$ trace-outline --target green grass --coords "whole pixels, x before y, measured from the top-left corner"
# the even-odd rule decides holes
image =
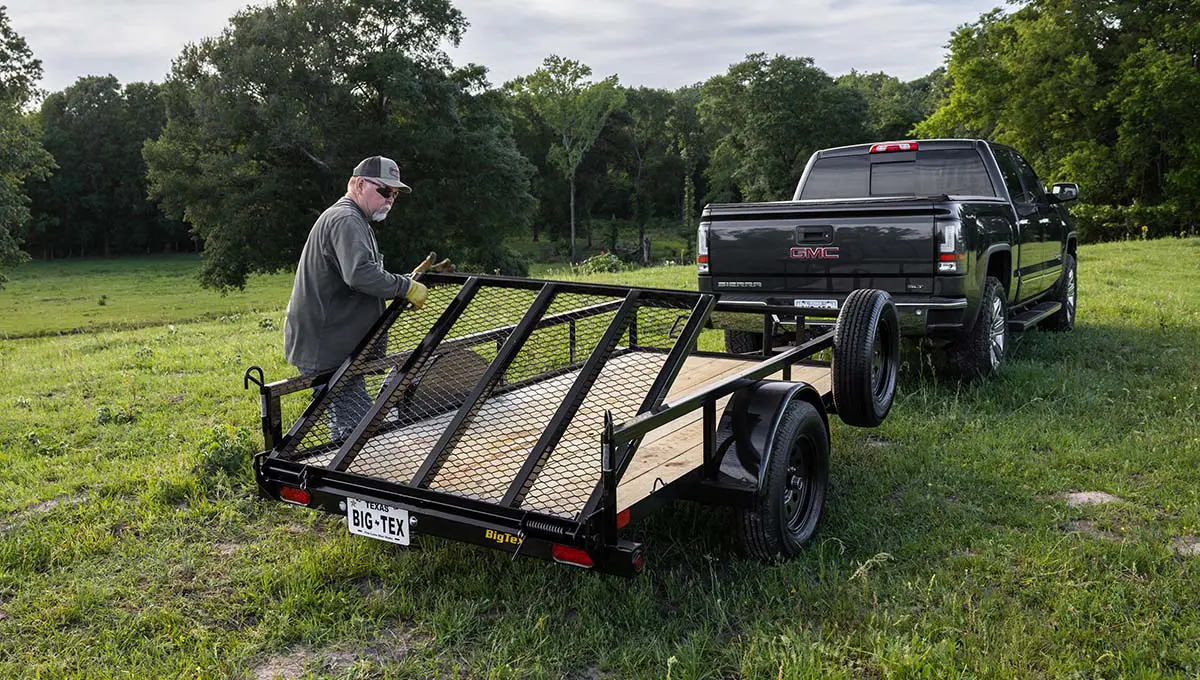
[[[224,294],[201,288],[198,279],[199,257],[195,255],[171,255],[122,260],[72,260],[28,263],[11,271],[10,280],[0,292],[0,338],[33,337],[65,333],[137,328],[148,325],[248,313],[278,311],[286,307],[293,277],[291,273],[252,277],[244,290]]]
[[[272,379],[290,375],[279,348],[288,280],[252,281],[257,299],[205,298],[189,277],[195,261],[157,260],[175,277],[155,278],[152,262],[120,263],[90,276],[69,265],[23,269],[0,300],[86,296],[87,301],[140,280],[154,280],[122,316],[96,320],[91,302],[0,316],[10,337],[110,323],[98,331],[0,341],[0,598],[0,677],[389,678],[661,677],[688,678],[1198,677],[1200,667],[1200,558],[1177,549],[1200,533],[1200,240],[1091,245],[1081,251],[1079,327],[1071,334],[1028,333],[1000,377],[968,387],[934,377],[913,357],[891,416],[878,430],[833,426],[833,461],[826,519],[811,547],[792,563],[762,564],[736,556],[731,518],[720,510],[679,503],[634,530],[649,552],[647,572],[632,582],[429,538],[409,551],[347,534],[341,519],[256,499],[248,460],[257,443],[258,399],[241,387],[244,367],[259,363]],[[592,278],[659,287],[695,285],[691,266]],[[1117,503],[1069,508],[1064,493],[1099,490],[1120,498]]]

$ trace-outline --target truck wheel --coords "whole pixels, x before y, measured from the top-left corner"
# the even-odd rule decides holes
[[[881,290],[865,289],[851,292],[835,324],[832,367],[833,399],[837,413],[843,422],[854,426],[877,427],[886,416],[894,400],[899,362],[899,323],[896,311],[889,294]]]
[[[727,352],[737,354],[761,353],[764,347],[762,334],[748,331],[728,330],[724,331],[726,348]]]
[[[971,379],[990,376],[998,371],[1004,360],[1008,347],[1007,312],[1003,287],[999,280],[993,277],[986,277],[978,318],[972,330],[964,335],[956,342],[952,356],[958,371],[964,378]]]
[[[1062,308],[1043,322],[1043,326],[1047,329],[1057,331],[1069,331],[1074,329],[1077,297],[1076,260],[1071,254],[1065,254],[1063,272],[1053,299],[1061,303]]]
[[[761,559],[789,558],[795,556],[814,534],[821,519],[828,483],[829,459],[829,437],[826,423],[814,406],[806,401],[798,400],[788,404],[772,439],[763,489],[754,507],[740,511],[740,540],[743,551],[749,556]]]

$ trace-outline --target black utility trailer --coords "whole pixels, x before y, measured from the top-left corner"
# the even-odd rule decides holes
[[[395,301],[343,366],[326,375],[267,383],[260,368],[247,369],[244,383],[259,385],[266,450],[254,459],[257,482],[263,496],[345,516],[350,532],[405,545],[423,533],[622,575],[636,575],[644,565],[643,546],[622,536],[624,528],[678,497],[734,507],[746,552],[764,558],[793,556],[815,531],[824,506],[829,460],[828,412],[854,425],[875,426],[887,415],[895,388],[899,327],[889,295],[877,290],[856,291],[845,303],[834,330],[803,343],[803,308],[765,305],[751,312],[764,321],[764,349],[752,355],[697,351],[697,340],[714,310],[747,313],[743,305],[726,310],[714,294],[488,276],[423,274],[431,295],[422,310]],[[287,432],[282,431],[281,396],[313,388],[312,401]],[[772,347],[778,320],[795,321],[796,346]],[[832,362],[813,360],[832,347]]]

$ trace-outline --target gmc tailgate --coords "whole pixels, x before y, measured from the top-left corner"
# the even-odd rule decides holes
[[[702,214],[701,229],[707,236],[710,291],[726,293],[725,299],[737,299],[736,293],[748,293],[759,299],[774,293],[783,294],[777,302],[790,305],[794,298],[842,297],[859,288],[878,288],[893,294],[932,294],[938,252],[935,219],[949,217],[945,196],[880,198],[709,205]],[[706,288],[703,274],[700,287]]]

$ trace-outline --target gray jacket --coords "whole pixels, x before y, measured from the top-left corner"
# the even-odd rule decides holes
[[[386,271],[369,220],[349,197],[343,197],[323,212],[313,225],[300,258],[286,315],[284,330],[285,358],[302,371],[323,371],[337,367],[346,359],[382,314],[388,299],[407,295],[410,278]]]

